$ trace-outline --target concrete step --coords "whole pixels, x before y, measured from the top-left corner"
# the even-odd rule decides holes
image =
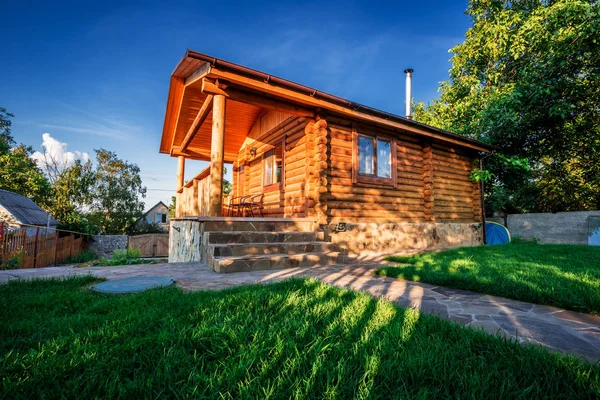
[[[208,243],[211,244],[241,244],[264,243],[311,242],[324,241],[324,232],[265,232],[247,231],[243,232],[237,231],[232,231],[230,232],[209,232]]]
[[[211,245],[213,257],[235,257],[261,255],[272,255],[274,254],[289,255],[305,253],[319,253],[337,251],[337,246],[331,243],[325,242],[285,242],[281,243],[265,243],[229,244]],[[209,247],[209,255],[211,250]]]
[[[342,254],[337,252],[325,252],[323,253],[302,253],[290,255],[280,254],[252,256],[228,257],[222,257],[214,258],[212,262],[212,268],[219,273],[245,272],[249,271],[264,270],[280,269],[302,267],[309,267],[319,265],[329,265],[343,263],[346,257]]]
[[[266,232],[313,232],[315,228],[315,221],[304,219],[282,219],[240,218],[233,219],[226,218],[217,221],[207,220],[203,222],[204,226],[204,232],[238,232],[243,231]]]

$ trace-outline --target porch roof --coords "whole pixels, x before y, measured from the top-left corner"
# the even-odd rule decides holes
[[[407,118],[385,112],[366,106],[280,78],[255,70],[194,51],[188,50],[172,74],[160,148],[160,152],[176,156],[183,155],[187,158],[202,160],[210,160],[212,111],[203,114],[202,109],[210,105],[211,94],[224,88],[223,93],[227,93],[226,107],[224,157],[225,162],[233,162],[248,133],[257,119],[268,109],[276,109],[295,115],[310,116],[321,110],[347,118],[388,128],[433,138],[462,147],[489,153],[493,149],[491,145],[417,122]],[[212,86],[212,92],[206,88],[207,83]],[[182,151],[182,145],[187,142]]]

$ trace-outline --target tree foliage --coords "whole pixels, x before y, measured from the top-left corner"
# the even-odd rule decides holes
[[[34,161],[30,157],[34,149],[23,144],[17,144],[11,134],[11,127],[12,123],[11,119],[14,115],[7,112],[5,108],[0,108],[0,188],[18,193],[28,197],[41,206],[46,208],[49,204],[52,196],[52,188],[49,181]]]
[[[449,80],[440,85],[441,98],[427,105],[420,103],[415,106],[415,118],[419,121],[494,144],[504,157],[492,156],[486,163],[493,177],[485,198],[492,207],[509,211],[558,211],[600,209],[600,4],[596,1],[572,0],[470,0],[467,12],[474,24],[467,32],[465,41],[450,50],[453,54]]]
[[[94,183],[91,189],[91,196],[90,217],[94,224],[100,228],[101,232],[109,234],[125,233],[130,226],[143,212],[144,203],[139,199],[145,197],[145,189],[142,185],[139,167],[135,164],[119,159],[116,153],[99,148],[96,152],[96,168],[93,175]]]

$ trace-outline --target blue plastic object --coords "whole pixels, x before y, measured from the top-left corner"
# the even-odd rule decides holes
[[[119,294],[141,292],[153,288],[169,286],[174,284],[174,280],[168,277],[160,276],[141,276],[137,277],[133,277],[115,280],[106,281],[93,286],[92,289],[103,293],[110,293]]]
[[[488,221],[485,226],[486,228],[486,244],[490,245],[505,244],[510,243],[511,239],[510,233],[506,227],[500,224],[493,222]]]

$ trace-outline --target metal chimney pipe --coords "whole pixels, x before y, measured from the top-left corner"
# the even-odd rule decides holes
[[[406,75],[406,89],[405,108],[406,118],[411,119],[412,119],[411,100],[412,102],[412,74],[415,70],[408,68],[410,69],[405,69],[404,72]]]

